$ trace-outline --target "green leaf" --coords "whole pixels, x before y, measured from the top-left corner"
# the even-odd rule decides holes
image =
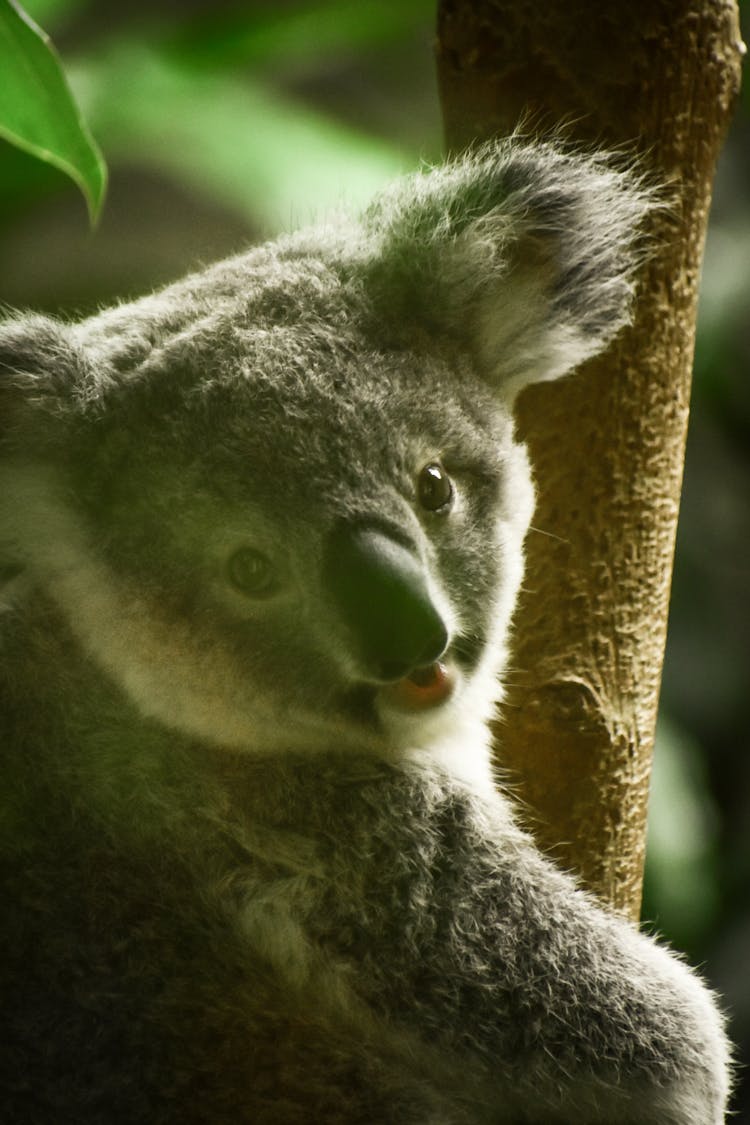
[[[106,186],[106,168],[103,159],[78,110],[58,57],[48,38],[12,0],[0,0],[0,136],[40,159],[56,166],[74,180],[84,194],[92,224],[96,222],[103,202]]]

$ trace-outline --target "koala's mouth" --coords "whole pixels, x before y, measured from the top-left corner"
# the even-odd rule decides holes
[[[437,661],[429,665],[415,669],[409,676],[383,687],[379,691],[381,699],[389,706],[404,712],[419,712],[434,708],[442,704],[452,695],[455,688],[455,675],[443,661]]]
[[[361,684],[347,692],[343,707],[347,714],[359,724],[372,728],[382,728],[381,709],[400,712],[404,714],[415,714],[437,708],[451,697],[456,687],[456,674],[446,663],[440,661],[416,669],[406,677],[392,683],[378,685],[373,683]]]

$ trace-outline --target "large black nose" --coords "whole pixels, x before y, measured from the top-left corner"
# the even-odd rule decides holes
[[[332,594],[354,636],[360,655],[373,678],[386,681],[397,681],[419,667],[431,664],[443,654],[448,640],[446,626],[430,598],[422,567],[414,551],[388,532],[377,527],[342,525],[332,534],[326,565],[326,579]]]

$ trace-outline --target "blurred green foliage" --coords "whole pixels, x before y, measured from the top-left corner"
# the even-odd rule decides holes
[[[315,4],[281,0],[258,3],[135,0],[127,7],[89,0],[25,0],[29,15],[48,30],[63,58],[70,86],[113,171],[110,197],[95,244],[90,243],[70,215],[70,191],[56,170],[4,145],[0,151],[0,225],[2,248],[11,280],[4,300],[50,307],[87,307],[167,278],[197,261],[342,207],[363,205],[380,185],[414,164],[416,157],[439,158],[440,130],[431,59],[433,4],[425,0],[394,4],[369,0],[353,5],[336,0]],[[25,253],[27,236],[33,244],[48,220],[57,252],[51,268]],[[53,222],[51,214],[65,206],[67,222]]]
[[[344,117],[315,109],[285,92],[283,76],[318,64],[327,54],[386,48],[431,15],[433,5],[422,0],[396,6],[369,0],[353,5],[336,1],[312,6],[268,5],[187,5],[184,15],[171,19],[158,5],[111,30],[98,32],[93,49],[78,50],[67,59],[66,73],[93,132],[103,140],[110,160],[123,156],[176,176],[270,231],[308,219],[345,200],[356,205],[366,201],[380,184],[411,165],[411,151],[396,139],[352,127]],[[63,28],[91,6],[79,0],[27,0],[28,13],[53,28]],[[24,177],[19,165],[15,179]]]
[[[261,81],[206,69],[177,56],[174,51],[157,51],[136,39],[113,43],[97,57],[71,69],[72,82],[79,88],[92,125],[107,141],[113,160],[122,154],[154,165],[205,192],[269,230],[306,220],[335,203],[346,187],[347,195],[357,203],[368,199],[380,183],[402,170],[409,160],[394,145],[361,135],[321,113],[293,103]]]

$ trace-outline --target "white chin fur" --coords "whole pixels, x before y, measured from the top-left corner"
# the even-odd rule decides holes
[[[469,679],[456,669],[450,670],[456,681],[450,699],[429,709],[410,712],[379,703],[378,712],[386,734],[386,742],[399,748],[400,757],[420,765],[435,764],[474,789],[487,793],[494,790],[491,763],[491,737],[488,724],[493,715],[501,693],[494,669],[495,660],[487,662]]]

